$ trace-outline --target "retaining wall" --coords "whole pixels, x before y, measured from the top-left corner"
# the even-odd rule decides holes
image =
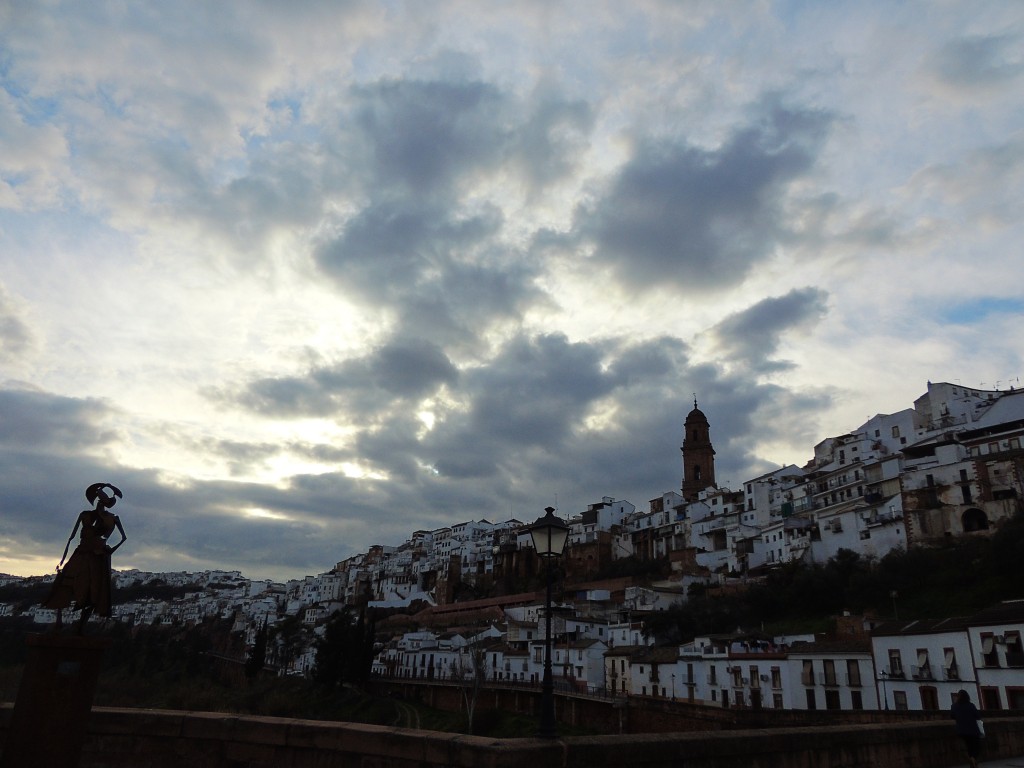
[[[533,768],[599,768],[603,766],[655,768],[933,768],[964,764],[963,749],[949,721],[658,734],[575,737],[552,741],[533,739],[497,739],[355,724],[203,713],[97,708],[91,714],[80,768],[275,768],[510,768],[527,765]],[[985,758],[1024,756],[1024,715],[986,719]],[[9,705],[0,708],[0,736],[5,736],[12,712]]]

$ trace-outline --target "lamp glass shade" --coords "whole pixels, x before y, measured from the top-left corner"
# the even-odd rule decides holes
[[[563,520],[554,515],[554,509],[550,507],[545,509],[546,515],[540,518],[529,528],[535,550],[540,557],[556,557],[561,556],[569,534],[569,527]]]

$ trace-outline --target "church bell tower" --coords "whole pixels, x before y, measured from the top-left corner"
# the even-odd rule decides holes
[[[681,448],[683,461],[682,495],[687,502],[695,501],[699,493],[709,487],[717,487],[715,479],[714,466],[715,451],[710,440],[710,426],[705,414],[698,409],[695,395],[693,409],[686,418],[684,426],[684,439]]]

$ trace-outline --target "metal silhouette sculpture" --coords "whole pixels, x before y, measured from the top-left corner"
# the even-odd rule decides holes
[[[111,556],[127,539],[119,517],[110,511],[118,499],[123,498],[122,491],[108,483],[95,483],[86,489],[85,496],[94,508],[80,512],[57,569],[57,575],[50,593],[43,606],[57,610],[57,629],[62,628],[62,610],[74,603],[76,608],[81,610],[81,619],[78,625],[78,633],[83,632],[86,622],[93,613],[103,617],[111,617]],[[122,539],[112,547],[108,543],[108,539],[116,528]],[[71,557],[67,559],[70,545],[80,530],[80,540]]]

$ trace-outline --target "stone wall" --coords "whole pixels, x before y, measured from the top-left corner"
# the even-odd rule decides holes
[[[592,732],[627,734],[751,729],[949,720],[946,712],[856,710],[788,710],[710,707],[662,698],[633,696],[629,697],[605,698],[559,691],[555,698],[556,717],[559,722],[574,726],[584,726]],[[448,682],[375,678],[370,684],[373,693],[449,711],[461,711],[465,707],[461,686]],[[539,714],[540,688],[535,686],[491,684],[478,693],[476,711],[492,709],[535,715]]]
[[[949,721],[661,734],[576,737],[548,742],[535,739],[497,739],[354,724],[198,713],[96,708],[91,715],[80,768],[298,768],[442,768],[511,768],[528,764],[532,768],[595,768],[627,765],[642,768],[848,768],[942,768],[963,763],[963,751]],[[1024,715],[986,718],[985,758],[1024,756]],[[0,708],[0,736],[6,737],[11,711],[9,705]]]

